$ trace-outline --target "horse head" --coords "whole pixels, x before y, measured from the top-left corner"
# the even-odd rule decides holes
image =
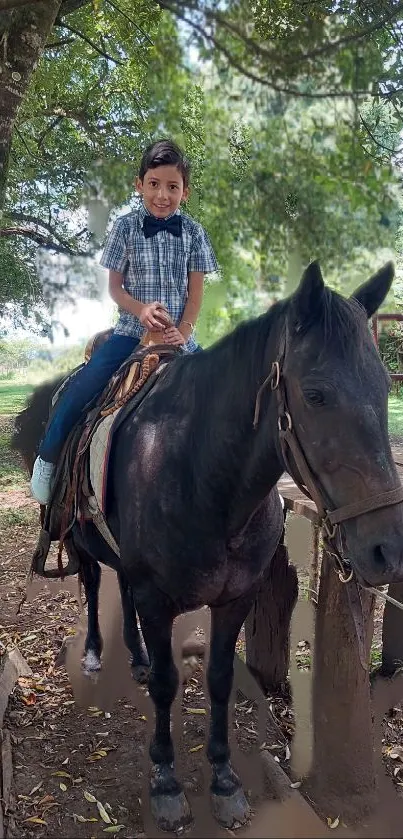
[[[282,337],[283,353],[281,374],[286,433],[279,431],[284,453],[287,448],[291,474],[302,484],[309,485],[324,514],[328,533],[334,537],[339,528],[344,553],[357,575],[371,585],[379,585],[403,579],[403,493],[391,450],[388,433],[388,395],[390,379],[381,360],[370,331],[368,321],[383,302],[390,289],[394,274],[393,263],[388,263],[346,299],[325,286],[319,265],[316,261],[308,266],[296,291],[290,298]],[[284,430],[284,416],[279,423]],[[287,434],[291,445],[287,447]]]

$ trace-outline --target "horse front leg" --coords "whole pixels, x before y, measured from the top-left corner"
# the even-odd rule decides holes
[[[123,635],[125,644],[131,655],[131,666],[133,678],[141,684],[146,683],[148,678],[150,664],[148,655],[141,638],[137,623],[137,615],[135,603],[132,590],[125,576],[119,571],[117,572],[123,613]]]
[[[231,767],[228,734],[228,710],[233,681],[235,646],[241,628],[253,604],[254,592],[226,605],[211,608],[211,624],[210,655],[207,676],[207,681],[211,703],[210,726],[207,753],[212,769],[211,800],[213,815],[223,827],[232,828],[236,823],[244,824],[250,816],[250,809],[239,778]]]
[[[175,777],[174,766],[174,750],[171,735],[171,707],[177,693],[179,678],[172,654],[172,629],[175,612],[173,605],[156,587],[149,585],[146,592],[134,590],[134,597],[140,620],[143,635],[150,659],[150,667],[148,689],[155,708],[155,732],[150,744],[149,753],[152,764],[150,783],[150,795],[151,813],[160,829],[175,832],[191,823],[192,817],[188,802],[181,786]]]
[[[101,670],[101,655],[103,647],[103,643],[99,623],[99,591],[101,579],[101,569],[99,563],[93,560],[87,554],[82,563],[80,573],[86,596],[88,611],[88,617],[87,632],[84,650],[85,652],[82,664],[82,667],[85,674],[90,674]]]

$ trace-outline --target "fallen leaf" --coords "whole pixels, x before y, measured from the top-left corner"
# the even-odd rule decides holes
[[[89,755],[87,758],[88,761],[92,762],[96,760],[100,760],[102,757],[107,756],[108,752],[112,749],[108,748],[104,748],[102,749],[98,749]]]
[[[330,829],[334,829],[338,827],[340,822],[340,818],[339,817],[335,817],[337,818],[333,820],[329,817],[327,819],[327,823]]]
[[[30,706],[36,704],[36,695],[32,692],[26,696],[22,695],[21,698],[22,701],[25,705]]]
[[[51,773],[52,776],[70,778],[68,779],[72,778],[71,774],[68,773],[64,771],[55,771]]]
[[[40,783],[33,787],[34,788],[30,791],[29,796],[31,796],[36,792],[43,786],[43,782],[40,782]]]
[[[62,792],[66,792],[67,791],[67,787],[64,783],[60,783],[59,786]]]
[[[189,749],[189,753],[193,753],[201,750],[202,748],[203,750],[203,744],[199,744],[201,745],[198,745]]]
[[[285,751],[285,760],[289,760],[291,756],[291,752],[289,748],[288,744],[286,744]]]
[[[87,818],[79,814],[77,814],[73,813],[73,819],[81,823],[93,823],[98,822],[98,819],[94,818],[95,817]]]
[[[301,785],[301,781],[296,781],[298,782],[291,783],[291,785],[290,785],[292,789],[298,789]]]
[[[38,817],[31,817],[24,820],[24,823],[29,823],[41,825],[47,825],[47,822],[44,820]]]
[[[38,803],[38,806],[41,806],[50,802],[50,801],[54,801],[54,796],[47,794],[49,795],[45,795]]]
[[[392,759],[399,759],[403,761],[403,747],[399,746],[393,746],[390,752],[389,753],[389,757]]]
[[[83,794],[86,800],[91,803],[96,803],[97,801],[96,797],[92,795],[92,794],[86,791],[84,791]]]
[[[117,824],[115,825],[110,825],[110,826],[103,829],[103,833],[104,832],[111,834],[114,834],[119,832],[120,830],[125,828],[125,825]]]
[[[97,801],[96,804],[97,804],[97,808],[102,819],[106,824],[111,824],[111,819],[104,807],[100,801]]]
[[[206,712],[205,708],[187,708],[186,711],[189,714],[200,715],[204,715],[207,713]]]

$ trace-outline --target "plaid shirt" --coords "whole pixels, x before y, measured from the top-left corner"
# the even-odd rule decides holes
[[[183,314],[188,295],[188,273],[192,271],[207,273],[217,271],[218,265],[208,237],[202,226],[187,215],[182,214],[182,237],[175,236],[165,230],[159,231],[153,236],[146,239],[143,232],[143,219],[148,212],[142,201],[137,209],[117,219],[107,240],[100,263],[103,267],[124,274],[124,289],[135,299],[144,303],[157,301],[165,305],[174,323],[177,327]],[[141,337],[146,330],[137,317],[119,308],[119,320],[113,332],[120,335]],[[183,348],[191,352],[198,348],[192,334]]]

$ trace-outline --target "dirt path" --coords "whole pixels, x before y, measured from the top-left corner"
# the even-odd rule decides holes
[[[32,668],[32,678],[19,680],[11,698],[5,721],[12,738],[16,796],[14,836],[22,839],[63,837],[98,837],[117,834],[124,839],[157,835],[149,823],[146,788],[148,766],[147,751],[152,712],[146,691],[140,692],[131,682],[123,643],[117,638],[104,650],[105,662],[101,685],[104,700],[100,709],[93,699],[95,687],[79,675],[74,695],[65,667],[56,665],[63,639],[69,636],[82,644],[82,635],[78,631],[80,611],[74,583],[63,588],[57,583],[36,585],[18,616],[17,609],[25,589],[25,577],[38,531],[37,508],[30,498],[27,483],[18,484],[2,485],[0,497],[0,654],[16,644]],[[174,725],[181,735],[178,739],[177,764],[194,812],[198,811],[209,782],[204,753],[206,712],[203,681],[203,663],[200,658],[178,701]],[[258,743],[256,706],[238,692],[233,722],[234,738],[246,763],[257,753]],[[386,768],[398,787],[403,784],[402,714],[400,706],[385,723],[383,748]],[[290,763],[289,747],[294,729],[293,710],[281,700],[268,697],[267,703],[276,717],[282,736],[275,740],[268,737],[266,745],[285,769]],[[108,624],[119,637],[119,619],[113,620],[114,576],[105,571],[101,590],[101,623],[104,639],[108,642]],[[382,611],[378,608],[373,653],[374,663],[379,655]],[[301,665],[309,668],[309,652],[302,643],[297,652]],[[249,795],[254,808],[258,807],[263,791],[250,788]],[[228,831],[212,828],[211,836],[228,835]],[[241,636],[238,648],[242,654],[243,641]],[[248,790],[247,772],[242,777]],[[198,836],[197,821],[192,835]],[[76,701],[81,691],[81,702]]]

